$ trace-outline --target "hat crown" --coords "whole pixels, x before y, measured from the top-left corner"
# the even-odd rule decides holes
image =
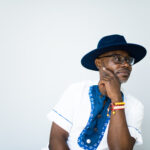
[[[111,46],[125,44],[127,43],[124,37],[124,36],[116,34],[115,35],[111,35],[103,37],[99,42],[97,46],[97,49],[99,49]]]

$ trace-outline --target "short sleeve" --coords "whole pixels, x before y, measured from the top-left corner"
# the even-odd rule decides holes
[[[136,142],[135,144],[139,145],[144,143],[143,142],[141,128],[142,123],[144,115],[144,107],[142,103],[136,99],[135,99],[132,97],[130,98],[134,100],[128,101],[128,103],[131,103],[127,105],[128,109],[127,107],[128,110],[127,115],[127,121],[128,127],[130,134],[134,139],[135,137]]]
[[[68,89],[67,87],[67,89],[63,94],[59,101],[56,105],[47,116],[49,120],[52,120],[50,121],[54,122],[69,133],[71,129],[73,122],[73,113],[74,107],[73,109],[74,103],[74,97],[76,93],[76,87],[75,85],[71,85],[71,87],[70,85]]]

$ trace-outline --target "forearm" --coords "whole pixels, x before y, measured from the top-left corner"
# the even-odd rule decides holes
[[[49,150],[69,150],[69,148],[65,140],[63,139],[55,138],[51,138],[49,146]]]
[[[116,113],[113,115],[112,113],[109,126],[108,135],[108,141],[109,149],[112,150],[131,150],[133,149],[134,141],[132,137],[131,137],[127,126],[125,114],[124,110],[116,110]]]

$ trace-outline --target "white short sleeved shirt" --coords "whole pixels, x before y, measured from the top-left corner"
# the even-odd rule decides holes
[[[87,124],[91,111],[91,105],[89,97],[89,90],[90,86],[95,85],[98,83],[90,81],[85,81],[83,82],[77,83],[72,85],[65,91],[60,100],[48,115],[48,119],[54,122],[69,133],[68,141],[67,142],[70,149],[71,150],[83,150],[78,144],[77,140],[80,135],[80,134]],[[124,95],[125,107],[125,111],[128,128],[131,136],[135,138],[136,140],[136,144],[142,144],[143,142],[141,132],[141,126],[143,118],[144,112],[144,108],[141,102],[132,96],[123,91]],[[108,128],[109,124],[108,124],[103,137],[97,149],[100,150],[107,150],[108,148],[107,140]]]

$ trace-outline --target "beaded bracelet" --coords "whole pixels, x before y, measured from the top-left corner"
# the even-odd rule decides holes
[[[125,102],[117,102],[115,103],[111,103],[107,110],[107,116],[109,116],[109,111],[111,110],[113,115],[116,113],[115,110],[120,110],[125,108]]]
[[[113,103],[110,103],[116,106],[117,105],[125,105],[125,102],[117,102]]]

